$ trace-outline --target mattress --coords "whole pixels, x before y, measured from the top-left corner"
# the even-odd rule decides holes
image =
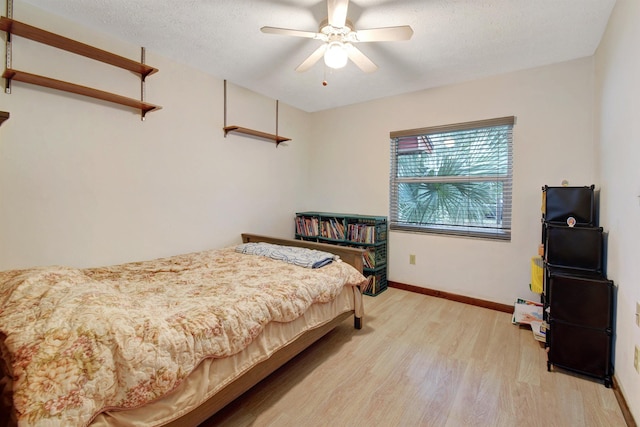
[[[342,313],[353,311],[356,305],[361,304],[360,294],[354,287],[346,287],[333,302],[312,305],[303,316],[286,323],[270,322],[259,336],[243,351],[233,356],[220,359],[205,359],[190,376],[172,393],[159,400],[136,409],[121,411],[110,411],[99,414],[92,423],[92,427],[136,426],[158,426],[172,421],[195,408],[214,395],[231,382],[240,377],[252,367],[268,358],[276,351],[293,341],[305,332],[323,325]]]

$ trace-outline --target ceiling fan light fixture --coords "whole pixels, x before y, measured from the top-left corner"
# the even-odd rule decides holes
[[[262,33],[277,34],[312,39],[324,42],[296,68],[297,73],[307,71],[323,57],[327,67],[334,69],[344,68],[349,60],[363,72],[368,73],[376,71],[378,66],[353,44],[363,42],[399,41],[412,39],[413,29],[407,25],[364,29],[356,30],[351,22],[347,17],[349,4],[349,0],[327,0],[327,18],[321,21],[317,32],[265,26],[261,28]]]
[[[343,43],[339,42],[332,42],[328,44],[328,45],[324,55],[324,61],[327,66],[331,68],[336,69],[343,68],[347,64],[348,60],[348,53]]]

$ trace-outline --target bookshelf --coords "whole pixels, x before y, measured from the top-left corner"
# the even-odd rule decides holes
[[[364,274],[371,277],[370,286],[364,291],[366,295],[375,296],[387,289],[387,217],[323,212],[297,212],[295,219],[295,235],[296,239],[320,242],[324,243],[361,248],[367,250],[363,260],[364,268]]]

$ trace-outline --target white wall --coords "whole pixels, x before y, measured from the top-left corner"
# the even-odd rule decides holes
[[[618,0],[609,22],[606,32],[596,55],[596,84],[598,105],[600,174],[603,190],[601,197],[601,223],[608,231],[608,277],[614,280],[617,287],[617,300],[615,362],[616,375],[634,418],[640,421],[640,376],[633,367],[634,346],[640,346],[640,329],[635,323],[636,303],[640,301],[640,264],[637,257],[640,252],[640,168],[638,164],[640,157],[640,80],[640,3],[636,0]]]
[[[238,243],[241,231],[287,236],[293,236],[293,217],[301,199],[306,197],[310,115],[281,103],[279,133],[294,139],[285,146],[242,136],[223,136],[223,81],[146,51],[146,62],[161,70],[146,79],[146,101],[163,106],[162,110],[149,113],[144,123],[133,109],[13,81],[11,94],[0,93],[0,109],[12,115],[0,128],[0,269],[52,264],[80,266],[101,265],[163,256]],[[13,67],[135,98],[140,94],[140,79],[130,72],[63,52],[19,37],[13,37]],[[133,59],[140,59],[140,47],[106,37],[16,1],[14,18]],[[275,132],[275,100],[266,99],[231,84],[228,89],[228,123],[269,132]]]
[[[305,207],[312,210],[343,211],[367,214],[388,215],[389,191],[389,132],[394,131],[514,115],[518,118],[514,130],[514,169],[512,242],[502,242],[395,232],[390,233],[389,266],[389,280],[512,305],[517,297],[540,298],[528,290],[530,279],[530,257],[537,255],[537,246],[541,239],[541,187],[546,184],[559,186],[564,178],[574,185],[599,185],[594,181],[593,92],[593,60],[588,58],[400,96],[322,112],[314,114],[314,142],[312,146],[312,189],[317,201]],[[409,265],[409,254],[416,254],[416,265]]]

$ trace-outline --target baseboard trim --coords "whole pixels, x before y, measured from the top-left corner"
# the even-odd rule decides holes
[[[638,427],[629,408],[625,398],[619,386],[616,376],[614,375],[612,379],[613,384],[612,388],[617,401],[621,410],[626,423],[627,427]]]
[[[388,281],[388,286],[412,292],[436,297],[494,310],[509,313],[513,313],[513,306],[479,299],[451,293],[391,281]],[[628,427],[638,427],[629,408],[625,398],[614,375],[612,379],[612,388],[626,423]]]
[[[512,314],[514,309],[513,305],[508,305],[485,300],[465,296],[421,287],[397,282],[389,281],[387,286],[413,292],[436,297],[481,307]]]

